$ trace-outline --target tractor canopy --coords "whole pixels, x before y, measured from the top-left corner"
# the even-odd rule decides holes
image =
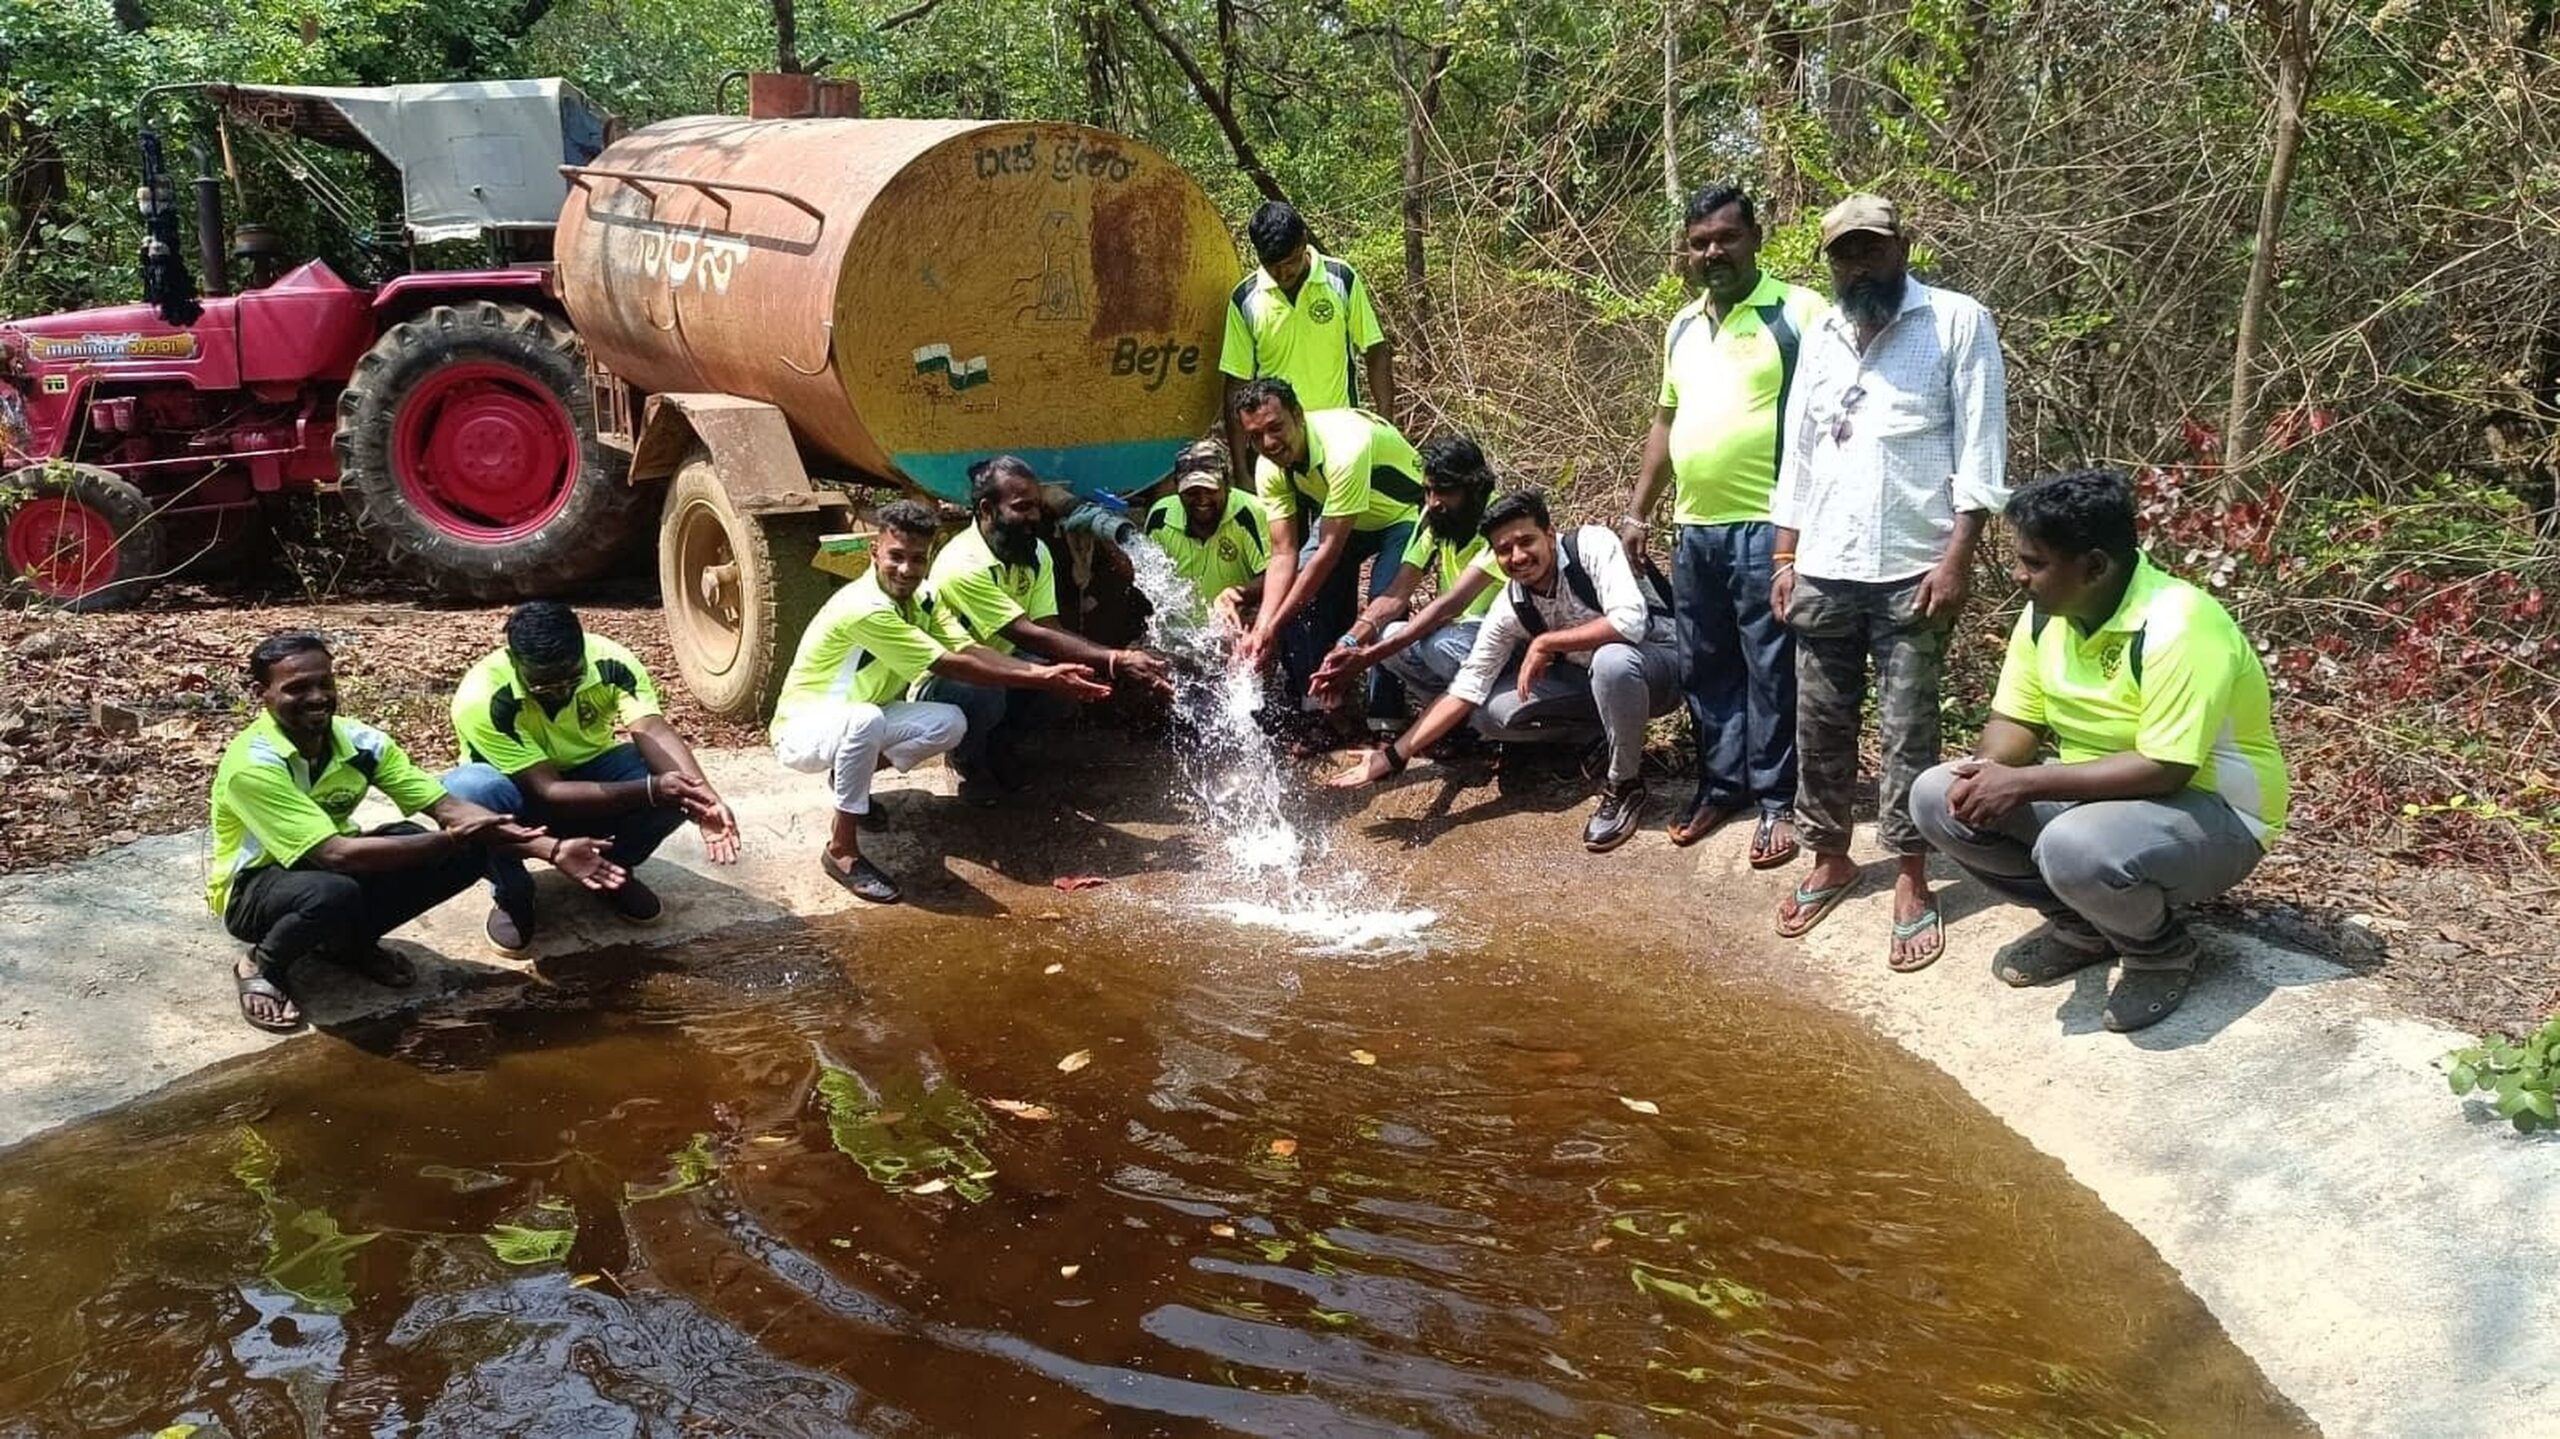
[[[236,118],[328,145],[375,156],[402,176],[404,222],[417,243],[473,238],[491,230],[552,229],[567,194],[559,166],[588,164],[608,140],[606,119],[571,85],[557,78],[340,87],[215,84],[203,92]]]

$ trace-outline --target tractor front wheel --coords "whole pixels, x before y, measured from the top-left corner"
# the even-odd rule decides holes
[[[830,593],[831,580],[811,564],[827,524],[816,514],[749,515],[734,506],[709,456],[698,452],[681,466],[665,497],[658,550],[663,612],[678,670],[688,689],[705,708],[734,721],[763,721],[769,714],[802,632]]]
[[[90,465],[56,462],[22,468],[0,478],[0,549],[5,549],[9,598],[86,612],[124,608],[137,602],[165,576],[165,531],[154,505],[137,486],[110,471]]]
[[[389,329],[358,363],[338,402],[336,444],[341,483],[358,527],[390,561],[443,591],[493,601],[551,594],[597,576],[613,562],[645,517],[641,498],[595,436],[594,403],[582,345],[566,326],[538,309],[482,301],[436,307]]]

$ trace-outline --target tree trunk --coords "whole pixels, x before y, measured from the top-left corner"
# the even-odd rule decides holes
[[[2224,431],[2222,481],[2225,491],[2253,459],[2258,355],[2271,302],[2293,174],[2305,132],[2304,110],[2312,80],[2314,52],[2313,0],[2261,0],[2261,15],[2276,32],[2276,78],[2272,125],[2272,149],[2263,189],[2251,266],[2240,310],[2234,353],[2230,406]]]
[[[1287,194],[1254,149],[1238,121],[1231,105],[1212,83],[1186,46],[1174,35],[1147,0],[1127,0],[1133,13],[1183,72],[1194,93],[1213,116],[1239,168],[1266,199],[1288,202]]]
[[[796,0],[770,0],[774,23],[777,69],[784,74],[798,73],[800,65],[797,49]]]
[[[1681,211],[1682,189],[1677,140],[1677,116],[1679,95],[1677,83],[1679,50],[1676,24],[1677,0],[1666,0],[1663,6],[1661,42],[1663,67],[1663,92],[1661,116],[1661,139],[1664,192],[1675,220]]]
[[[1112,35],[1105,0],[1082,0],[1076,12],[1077,25],[1083,52],[1087,123],[1099,128],[1112,128],[1114,101],[1112,79]]]

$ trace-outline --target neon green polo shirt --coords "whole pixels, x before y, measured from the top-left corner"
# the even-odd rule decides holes
[[[359,833],[351,815],[369,789],[378,789],[407,816],[423,811],[446,796],[439,781],[414,764],[397,743],[381,730],[342,716],[333,720],[330,753],[317,774],[265,709],[226,746],[211,787],[210,806],[214,850],[206,894],[215,915],[224,915],[233,886],[241,876],[264,866],[291,867],[330,837]]]
[[[1437,537],[1426,524],[1418,524],[1403,556],[1403,564],[1433,575],[1440,594],[1451,592],[1470,568],[1503,579],[1498,560],[1483,537],[1477,536],[1464,546],[1455,546]],[[1458,617],[1460,621],[1481,619],[1503,589],[1499,583],[1483,589]]]
[[[585,634],[585,671],[575,695],[555,713],[525,695],[507,651],[503,647],[478,661],[463,677],[452,701],[451,716],[463,757],[489,764],[512,777],[546,761],[565,771],[588,762],[619,744],[616,731],[661,712],[660,698],[647,671],[628,649],[592,633]]]
[[[1673,412],[1668,444],[1675,480],[1674,520],[1677,524],[1723,524],[1769,520],[1786,394],[1804,338],[1813,334],[1829,306],[1813,291],[1783,282],[1764,270],[1755,289],[1719,323],[1702,295],[1678,312],[1666,332],[1659,405]]]
[[[1351,517],[1356,531],[1367,532],[1418,519],[1423,467],[1417,450],[1386,420],[1363,409],[1308,410],[1305,417],[1307,455],[1303,468],[1284,470],[1264,456],[1256,459],[1257,490],[1267,517],[1294,516],[1302,544],[1313,528],[1308,512],[1321,519]]]
[[[1049,619],[1059,615],[1053,561],[1045,542],[1036,546],[1036,562],[1030,565],[1006,565],[995,558],[980,527],[973,523],[946,542],[934,560],[922,592],[932,598],[939,639],[951,650],[978,643],[1008,655],[1017,648],[1001,631],[1016,618]]]
[[[1251,581],[1266,568],[1269,556],[1268,526],[1258,497],[1231,487],[1227,492],[1222,520],[1206,539],[1194,539],[1187,530],[1187,515],[1177,494],[1158,501],[1147,514],[1144,531],[1170,557],[1177,571],[1190,581],[1204,602]]]
[[[877,569],[869,569],[833,594],[803,632],[778,697],[769,735],[777,739],[789,725],[805,714],[848,703],[883,705],[896,701],[949,650],[933,631],[934,602],[920,591],[901,606],[879,587]]]
[[[2144,556],[2116,613],[2086,636],[2067,618],[2040,619],[2031,605],[2013,632],[1993,702],[1996,713],[2054,734],[2063,762],[2081,762],[2132,751],[2161,762],[2195,766],[2190,786],[2223,797],[2263,845],[2270,845],[2286,823],[2289,775],[2273,734],[2270,690],[2259,657],[2224,608],[2204,590],[2159,570]]]
[[[1240,381],[1269,376],[1288,381],[1306,412],[1359,405],[1365,352],[1385,339],[1364,283],[1349,264],[1311,251],[1311,266],[1294,302],[1258,267],[1231,291],[1220,363],[1221,372]]]

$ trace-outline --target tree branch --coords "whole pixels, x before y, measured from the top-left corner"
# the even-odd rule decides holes
[[[1225,138],[1237,164],[1266,199],[1288,203],[1288,195],[1256,153],[1229,104],[1178,37],[1173,34],[1147,0],[1127,0],[1132,12],[1183,72],[1198,99],[1209,110]]]

